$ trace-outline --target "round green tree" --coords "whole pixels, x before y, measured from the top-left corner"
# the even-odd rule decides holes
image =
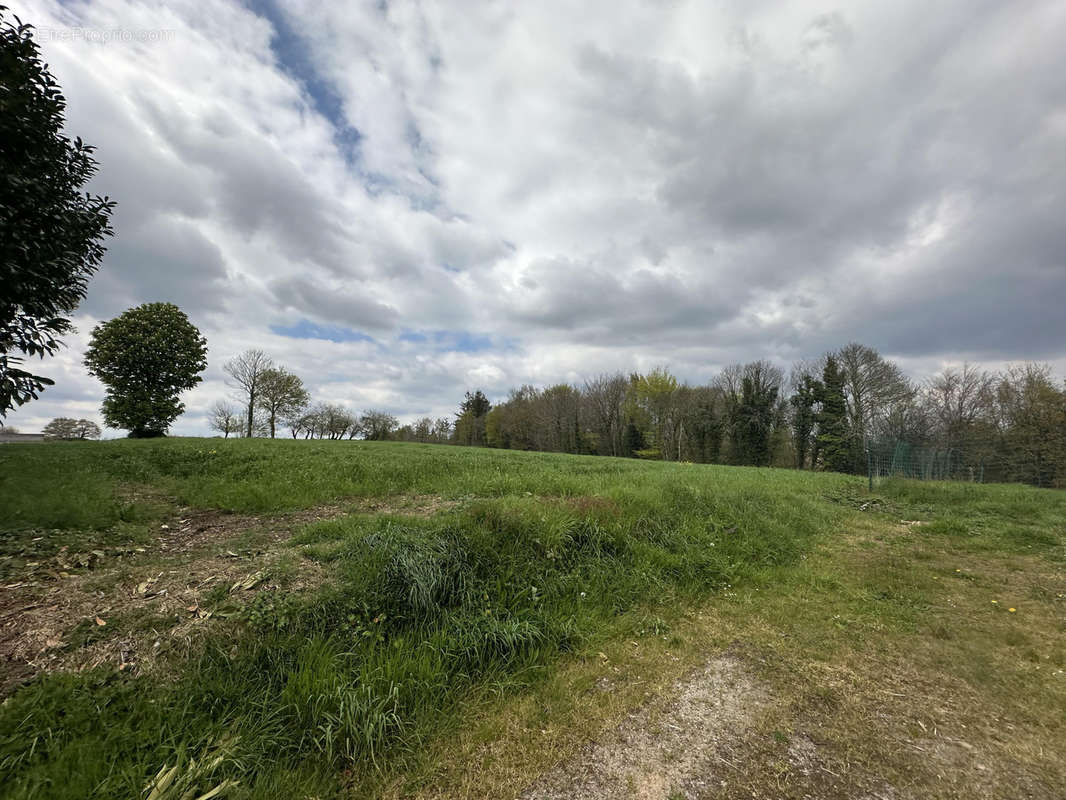
[[[121,315],[94,328],[84,362],[90,373],[100,379],[108,389],[102,408],[105,423],[110,427],[125,429],[135,438],[163,436],[171,424],[185,409],[179,399],[180,392],[193,388],[201,379],[200,374],[206,367],[207,341],[178,307],[169,303],[149,303],[128,310]]]

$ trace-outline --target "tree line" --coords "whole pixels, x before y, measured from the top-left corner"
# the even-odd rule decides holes
[[[261,350],[252,349],[237,356],[223,365],[238,406],[227,400],[216,401],[209,414],[210,427],[227,438],[231,436],[275,438],[286,431],[295,439],[349,439],[418,441],[428,443],[446,443],[451,441],[453,430],[450,420],[425,417],[412,424],[401,425],[396,417],[384,411],[369,409],[357,413],[342,405],[322,402],[313,404],[301,378],[276,363]]]
[[[468,393],[458,411],[451,442],[468,445],[722,464],[787,467],[865,473],[869,451],[896,442],[939,450],[960,463],[980,464],[983,480],[1021,481],[1043,486],[1066,486],[1066,388],[1045,365],[1026,363],[993,373],[968,364],[946,370],[923,381],[911,381],[898,365],[864,344],[852,343],[815,359],[796,363],[788,374],[765,359],[727,366],[705,385],[689,385],[660,367],[645,374],[606,373],[585,380],[581,385],[559,384],[543,388],[527,385],[511,390],[507,398],[493,407],[481,392]]]
[[[955,463],[979,469],[982,480],[1026,482],[1041,486],[1066,486],[1066,387],[1045,364],[1023,363],[995,373],[967,364],[916,382],[873,348],[854,342],[818,358],[795,363],[788,375],[766,359],[727,366],[704,385],[690,385],[660,367],[645,373],[607,373],[588,378],[579,385],[520,386],[494,406],[481,390],[466,393],[453,420],[425,417],[405,425],[387,411],[368,409],[357,413],[338,403],[313,402],[301,378],[259,350],[248,350],[223,365],[236,402],[218,401],[209,414],[209,425],[224,436],[391,440],[736,465],[769,466],[863,473],[873,452],[883,453],[902,441],[910,448],[934,448]],[[103,417],[108,427],[128,429],[133,437],[161,436],[185,409],[179,395],[199,383],[207,362],[207,341],[175,305],[150,302],[94,327],[84,364],[106,385]],[[49,438],[93,438],[100,434],[79,421],[62,419],[50,424]]]
[[[312,404],[301,380],[257,350],[248,351],[225,365],[242,407],[220,401],[211,413],[211,426],[225,436],[276,436],[284,428],[294,438],[394,440],[678,461],[865,473],[871,453],[904,441],[910,448],[931,448],[960,464],[979,465],[983,480],[1026,482],[1042,486],[1066,486],[1066,387],[1045,364],[1025,363],[994,373],[966,363],[917,382],[871,347],[854,342],[816,358],[795,363],[788,374],[765,359],[729,365],[704,385],[689,385],[660,367],[645,373],[606,373],[584,380],[580,385],[520,386],[495,406],[481,390],[467,391],[452,421],[425,417],[405,426],[387,412],[368,410],[358,414],[336,404]]]

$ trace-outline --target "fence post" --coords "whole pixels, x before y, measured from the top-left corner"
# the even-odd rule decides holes
[[[872,457],[870,448],[867,442],[866,450],[868,474],[868,488],[871,493],[873,489]]]

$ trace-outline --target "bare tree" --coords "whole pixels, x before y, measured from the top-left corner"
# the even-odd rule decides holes
[[[995,402],[995,379],[992,375],[969,364],[964,364],[961,369],[947,368],[927,382],[925,393],[930,410],[934,416],[939,435],[945,440],[948,446],[953,446],[966,430],[979,422],[991,419]]]
[[[259,392],[256,405],[265,415],[270,437],[275,438],[277,422],[279,418],[290,418],[301,413],[308,405],[310,398],[300,378],[279,367],[266,369],[259,375]]]
[[[246,351],[225,364],[223,369],[232,379],[232,386],[237,390],[247,410],[246,425],[246,436],[253,437],[255,430],[255,412],[261,394],[264,374],[273,368],[273,362],[261,350],[253,349]]]
[[[602,374],[585,381],[585,389],[584,394],[592,423],[593,429],[597,436],[598,451],[603,455],[621,456],[623,452],[623,433],[625,425],[625,404],[629,381],[621,372],[612,374]]]
[[[433,432],[433,420],[429,417],[422,417],[413,424],[412,434],[415,440],[422,443],[428,442],[432,440]]]
[[[433,425],[432,436],[434,440],[441,443],[445,443],[450,441],[452,434],[453,427],[451,421],[446,418],[438,418]]]
[[[858,446],[869,436],[878,432],[878,428],[895,413],[897,405],[910,403],[914,397],[915,389],[897,364],[886,359],[872,348],[853,342],[841,348],[837,356],[844,377],[845,391],[850,428]]]
[[[226,439],[231,434],[239,434],[241,429],[241,420],[239,412],[227,402],[219,399],[211,409],[209,413],[209,424],[211,428],[223,434]]]

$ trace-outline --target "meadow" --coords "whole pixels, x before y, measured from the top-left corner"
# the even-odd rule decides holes
[[[1064,766],[1066,494],[1027,487],[887,481],[869,492],[863,479],[842,475],[395,443],[194,439],[5,446],[0,449],[0,651],[5,699],[0,709],[0,797],[458,797],[537,796],[537,780],[592,741],[604,740],[637,708],[656,710],[711,658],[727,653],[765,696],[717,753],[729,775],[714,796],[804,796],[814,775],[827,798],[887,786],[902,796],[990,796],[1022,784],[1031,797],[1052,797],[1066,775]],[[926,741],[957,725],[967,726],[946,757]],[[679,778],[662,796],[700,796],[704,790]],[[804,762],[793,751],[813,741]]]

